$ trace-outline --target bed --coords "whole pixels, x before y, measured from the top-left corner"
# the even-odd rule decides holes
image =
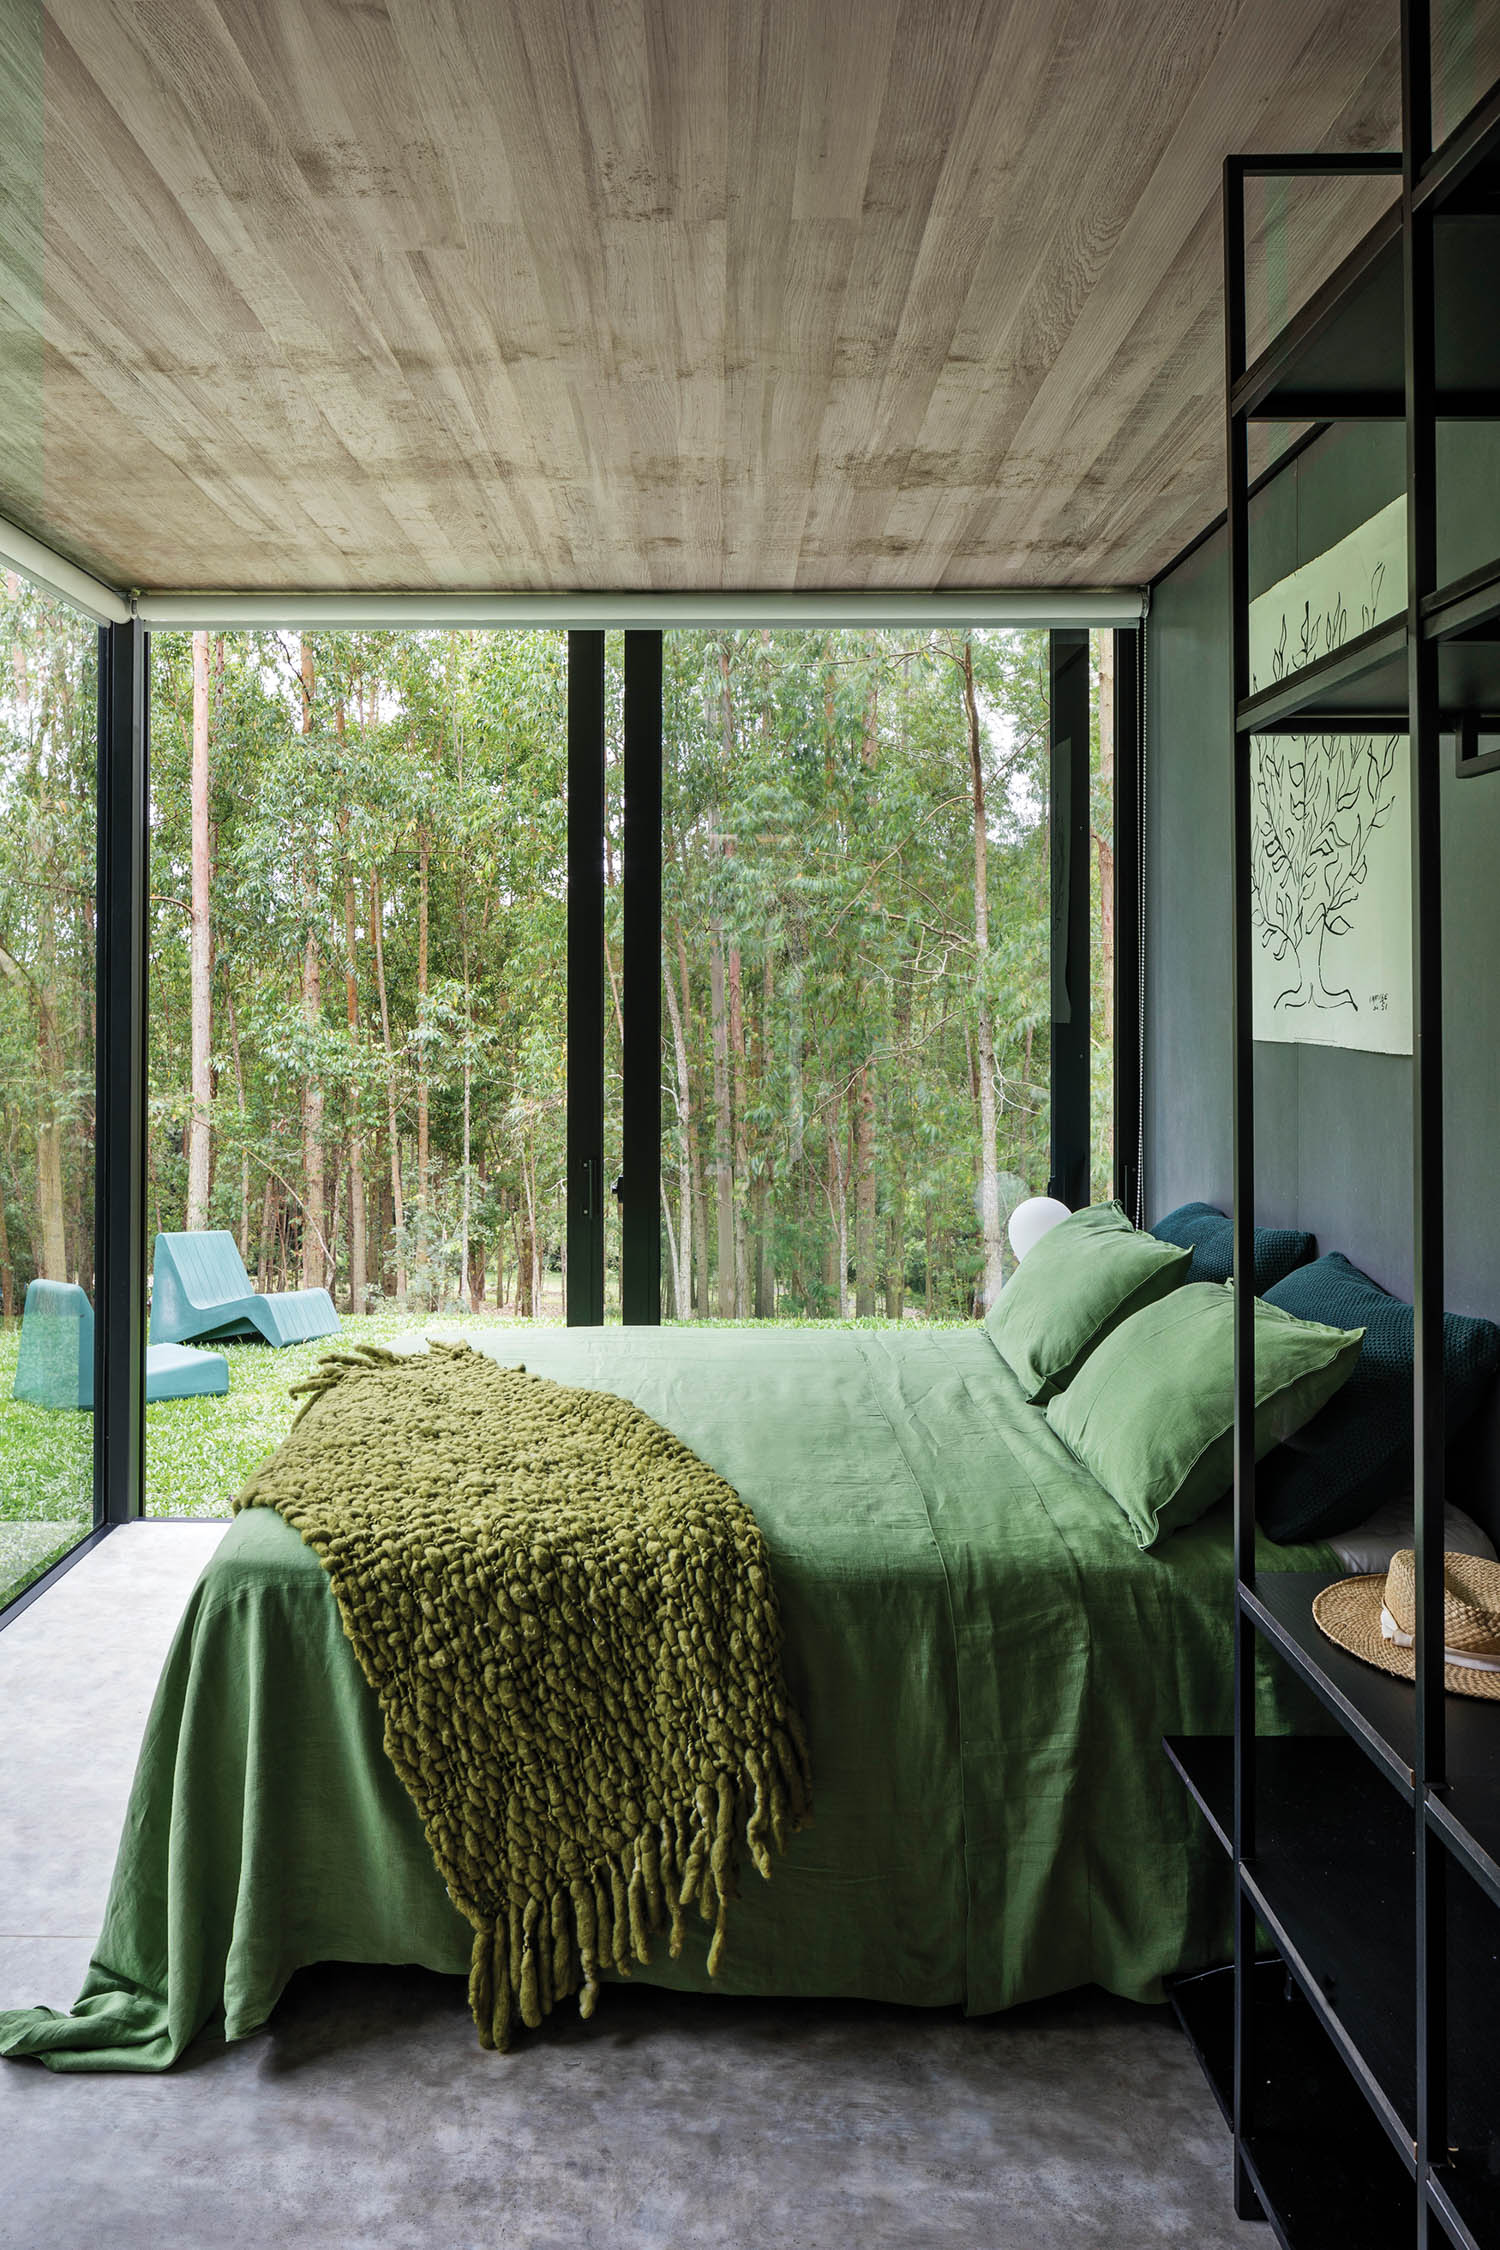
[[[965,1331],[581,1330],[490,1339],[495,1358],[635,1401],[730,1481],[754,1511],[770,1548],[784,1618],[786,1682],[809,1730],[817,1815],[764,1884],[747,1871],[720,1973],[711,1984],[697,1921],[678,1961],[658,1944],[646,1981],[731,1994],[859,1996],[983,2013],[1090,1982],[1137,2001],[1160,1998],[1163,1977],[1225,1955],[1229,1894],[1202,1827],[1155,1745],[1163,1732],[1231,1730],[1230,1548],[1226,1503],[1145,1554],[1115,1503],[1070,1456],[980,1327]],[[0,2017],[0,2053],[38,2055],[57,2070],[164,2069],[205,2025],[237,2040],[264,2024],[292,1973],[316,1961],[407,1963],[466,1974],[472,1935],[438,1878],[414,1810],[383,1751],[377,1704],[356,1664],[320,1562],[280,1517],[260,1508],[237,1517],[192,1595],[160,1683],[142,1752],[104,1927],[81,1999],[69,2017],[31,2009]],[[1295,1682],[1268,1670],[1260,1683],[1261,1725],[1277,1731],[1310,1723]],[[1329,1547],[1265,1544],[1261,1569],[1337,1569]]]

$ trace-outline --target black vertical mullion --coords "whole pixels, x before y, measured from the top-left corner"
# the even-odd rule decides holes
[[[142,1515],[144,1502],[145,1241],[148,778],[148,638],[138,620],[100,629],[98,699],[96,975],[96,1133],[95,1520],[119,1523]]]
[[[1413,1235],[1416,1648],[1415,1679],[1416,1789],[1417,2165],[1420,2190],[1430,2169],[1446,2162],[1446,1873],[1444,1847],[1425,1817],[1428,1793],[1443,1789],[1445,1775],[1444,1566],[1445,1410],[1443,1376],[1444,1221],[1440,779],[1437,647],[1422,631],[1422,601],[1436,585],[1436,420],[1434,222],[1413,198],[1431,147],[1430,26],[1426,0],[1402,0],[1403,194],[1408,584],[1407,591],[1408,724],[1412,797]],[[1424,2191],[1419,2200],[1419,2241],[1435,2238]]]
[[[1141,677],[1143,633],[1136,628],[1114,632],[1114,756],[1113,878],[1114,980],[1112,999],[1114,1192],[1137,1226],[1143,1222],[1141,1187],[1142,1148],[1141,1111],[1143,1025],[1141,1005],[1142,885],[1142,726]]]
[[[623,948],[621,1004],[623,1018],[621,1296],[623,1322],[633,1325],[658,1325],[661,1314],[660,1168],[662,1111],[661,990],[663,636],[659,631],[627,630],[624,636],[624,697]]]
[[[605,1231],[603,1165],[604,1113],[604,992],[605,638],[603,631],[568,632],[567,1162],[567,1325],[602,1325],[604,1314]]]
[[[1236,1586],[1234,1626],[1234,1843],[1236,1870],[1234,2093],[1234,2199],[1239,2217],[1261,2215],[1244,2159],[1245,2143],[1255,2127],[1251,2091],[1255,2080],[1251,2003],[1255,1958],[1256,1918],[1240,1875],[1254,1853],[1255,1733],[1255,1627],[1239,1598],[1238,1587],[1253,1585],[1255,1520],[1254,1251],[1255,1150],[1253,1056],[1251,886],[1251,736],[1239,727],[1238,708],[1249,689],[1248,429],[1232,404],[1234,386],[1245,366],[1244,163],[1230,157],[1224,171],[1225,369],[1232,841],[1232,978],[1231,989],[1234,1312],[1234,1543]]]
[[[1076,1209],[1089,1202],[1091,1172],[1090,843],[1089,638],[1087,630],[1063,629],[1049,632],[1051,851],[1051,929],[1050,1194]]]

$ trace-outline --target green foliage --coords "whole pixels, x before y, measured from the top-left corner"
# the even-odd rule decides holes
[[[670,633],[665,644],[663,1023],[663,1312],[688,1317],[974,1317],[985,1285],[979,1056],[992,1048],[999,1214],[1047,1184],[1050,1013],[1046,638],[1042,633]],[[557,633],[240,633],[207,643],[212,1012],[209,1224],[231,1228],[263,1287],[325,1281],[349,1305],[355,1172],[363,1179],[366,1308],[407,1318],[471,1305],[557,1319],[565,1306],[566,882],[566,642]],[[0,1217],[0,1271],[12,1310],[47,1255],[92,1289],[94,636],[57,606],[17,587],[4,604],[12,686],[0,696],[0,967]],[[191,1096],[193,648],[188,634],[153,636],[148,1228],[185,1224]],[[607,1178],[617,1170],[622,943],[621,636],[609,636],[606,874]],[[1111,1052],[1096,909],[1095,1192],[1107,1191]],[[972,667],[985,818],[987,943],[980,948],[965,658]],[[1111,782],[1095,741],[1094,830],[1110,838]],[[223,1427],[223,1401],[180,1409],[179,1432]],[[618,1306],[618,1232],[611,1204],[607,1303]],[[234,1464],[194,1455],[218,1495]]]

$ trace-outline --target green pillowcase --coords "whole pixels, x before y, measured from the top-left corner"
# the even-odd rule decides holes
[[[1192,1522],[1229,1489],[1233,1479],[1233,1289],[1227,1284],[1191,1283],[1124,1320],[1087,1360],[1073,1384],[1048,1406],[1046,1419],[1064,1444],[1119,1505],[1145,1549],[1167,1532]],[[1264,1300],[1255,1301],[1256,1458],[1284,1440],[1320,1409],[1348,1377],[1359,1355],[1364,1329],[1341,1329],[1295,1318]]]
[[[1030,1250],[986,1316],[986,1328],[992,1342],[1018,1378],[1028,1399],[1041,1404],[1067,1385],[1092,1350],[1122,1320],[1176,1288],[1186,1278],[1192,1250],[1170,1246],[1134,1228],[1117,1201],[1081,1208],[1049,1231]]]

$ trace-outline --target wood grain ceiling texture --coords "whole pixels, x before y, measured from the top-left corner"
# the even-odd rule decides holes
[[[514,590],[921,588],[1142,582],[1214,513],[1222,483],[1218,188],[1223,155],[1237,149],[1391,146],[1396,126],[1395,0],[566,0],[8,0],[1,43],[0,510],[118,584],[156,588]],[[1326,191],[1298,244],[1304,266],[1333,261],[1370,217],[1369,200]]]

